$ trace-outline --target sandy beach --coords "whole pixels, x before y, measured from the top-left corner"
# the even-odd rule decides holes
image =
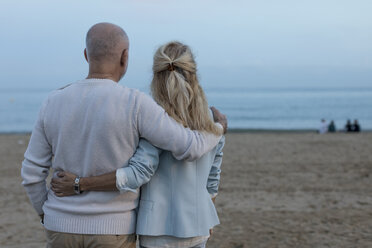
[[[235,248],[260,247],[338,247],[372,247],[372,133],[349,134],[343,133],[320,135],[308,132],[256,132],[252,133],[229,133],[226,138],[227,142],[224,153],[220,191],[216,203],[221,223],[215,230],[207,247]],[[20,171],[24,153],[30,136],[24,134],[2,134],[0,138],[0,198],[0,247],[45,247],[44,233],[37,216],[30,204],[21,183]]]

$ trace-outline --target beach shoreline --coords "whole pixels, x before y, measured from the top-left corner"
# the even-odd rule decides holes
[[[372,184],[372,131],[359,134],[339,133],[320,135],[312,131],[301,132],[297,131],[256,131],[234,132],[230,130],[226,136],[226,145],[224,149],[220,190],[216,202],[221,224],[217,226],[207,246],[221,248],[274,247],[372,247],[372,240],[369,235],[372,231],[372,198],[370,191]],[[1,194],[0,209],[0,247],[45,247],[45,234],[36,214],[30,204],[21,183],[20,171],[24,153],[30,137],[29,133],[6,134],[2,133],[0,137],[0,190]]]

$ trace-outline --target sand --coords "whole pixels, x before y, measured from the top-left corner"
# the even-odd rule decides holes
[[[227,142],[224,152],[223,170],[220,191],[216,203],[221,222],[215,229],[207,247],[237,248],[258,247],[372,247],[372,133],[348,134],[343,133],[320,135],[313,133],[278,133],[262,132],[260,133],[231,133],[227,135]],[[0,247],[45,247],[45,239],[42,227],[21,185],[20,170],[24,152],[29,139],[29,135],[0,135],[0,198]]]

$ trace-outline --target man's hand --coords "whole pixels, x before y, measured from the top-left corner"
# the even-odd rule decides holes
[[[60,197],[67,196],[75,195],[76,194],[74,190],[74,183],[75,179],[77,176],[73,174],[68,172],[63,171],[57,173],[58,178],[52,178],[51,184],[51,188],[54,192],[56,196]]]
[[[228,124],[227,120],[226,115],[222,114],[219,110],[212,106],[211,109],[213,113],[213,115],[214,121],[219,123],[223,126],[224,130],[224,135],[227,132]]]

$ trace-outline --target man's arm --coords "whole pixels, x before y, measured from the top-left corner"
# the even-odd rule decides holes
[[[88,177],[84,177],[80,179],[80,191],[117,191],[116,182],[116,171],[97,176]],[[65,171],[56,173],[58,177],[52,179],[51,184],[51,188],[56,196],[60,197],[74,195],[76,194],[74,190],[74,182],[77,175]]]
[[[141,93],[139,98],[139,102],[136,125],[141,136],[146,139],[155,146],[165,150],[171,151],[174,157],[179,160],[186,160],[191,161],[197,159],[215,147],[219,141],[221,137],[216,135],[204,132],[194,131],[184,127],[168,115],[155,101],[145,94]],[[225,117],[225,122],[222,121],[223,116],[220,116],[221,122],[226,124],[227,128],[227,122]]]
[[[122,192],[136,192],[138,188],[149,181],[154,174],[158,167],[159,157],[161,150],[155,147],[145,140],[141,139],[135,153],[128,163],[128,166],[121,168],[116,171],[98,176],[90,177],[85,177],[80,179],[80,191],[112,191],[119,190]],[[52,189],[57,196],[67,196],[75,194],[73,185],[76,177],[73,173],[65,172],[57,173],[58,178],[52,178]]]
[[[51,165],[52,154],[52,150],[50,145],[47,140],[44,130],[44,114],[47,102],[46,100],[41,108],[39,115],[31,136],[29,144],[24,156],[24,160],[22,164],[21,175],[23,179],[22,183],[33,206],[38,214],[41,216],[43,215],[42,207],[47,198],[47,194],[46,179],[49,173],[49,169]]]

